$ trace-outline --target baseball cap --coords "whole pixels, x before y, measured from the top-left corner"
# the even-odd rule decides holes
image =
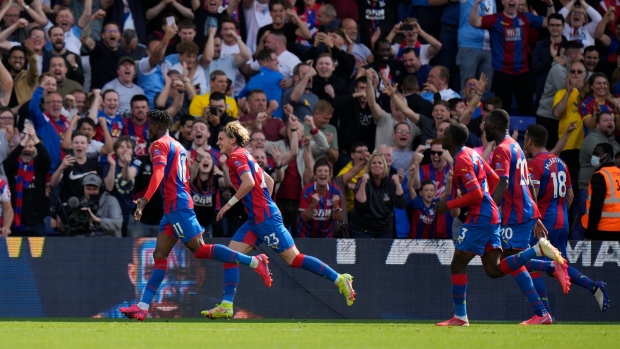
[[[90,185],[101,187],[102,185],[102,181],[100,177],[96,174],[88,174],[83,178],[82,183],[83,186]]]
[[[124,56],[119,59],[118,64],[117,66],[121,66],[123,63],[128,62],[132,62],[130,63],[135,64],[135,62],[131,57],[127,56]]]

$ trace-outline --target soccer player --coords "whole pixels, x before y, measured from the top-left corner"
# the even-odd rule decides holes
[[[122,307],[118,310],[129,318],[134,318],[142,322],[147,315],[150,304],[165,276],[167,267],[167,257],[179,238],[190,249],[197,259],[215,259],[223,262],[247,265],[254,269],[263,279],[267,285],[271,286],[271,274],[268,268],[268,261],[267,256],[263,254],[253,257],[245,255],[218,244],[206,244],[202,236],[204,229],[198,222],[193,209],[193,201],[190,193],[189,182],[189,167],[187,163],[187,153],[180,143],[168,134],[172,119],[166,111],[155,110],[147,113],[149,120],[148,132],[149,140],[154,143],[151,148],[151,153],[153,165],[153,174],[147,190],[143,197],[135,201],[137,207],[134,214],[136,221],[140,220],[145,206],[158,188],[162,193],[164,204],[164,216],[160,224],[160,232],[157,238],[157,243],[153,254],[154,264],[152,273],[146,285],[140,302],[129,307]]]
[[[263,171],[246,149],[241,146],[249,141],[249,133],[239,122],[235,121],[226,125],[219,133],[217,144],[220,148],[221,153],[227,156],[226,162],[222,164],[228,171],[223,168],[224,173],[229,175],[232,183],[237,192],[220,210],[216,218],[219,221],[229,209],[241,199],[248,215],[248,220],[237,231],[230,242],[229,247],[234,250],[248,252],[263,242],[276,251],[289,266],[304,269],[326,278],[337,285],[341,293],[345,296],[347,304],[351,306],[355,299],[355,292],[352,287],[353,277],[348,274],[339,274],[326,264],[314,257],[302,254],[298,251],[290,234],[283,224],[282,216],[278,208],[271,198],[274,182],[272,178]],[[239,272],[237,264],[225,263],[224,268],[224,294],[222,302],[214,308],[200,313],[211,319],[222,318],[229,318],[233,316],[233,303],[239,279]]]
[[[516,254],[529,248],[533,230],[546,230],[539,219],[541,215],[531,193],[534,191],[530,181],[526,157],[518,143],[509,134],[509,126],[510,122],[508,113],[502,109],[497,109],[488,114],[484,127],[488,143],[494,141],[498,145],[492,155],[491,167],[499,177],[499,182],[492,195],[495,203],[500,207],[502,219],[501,240],[504,251],[503,257]],[[514,271],[512,275],[526,298],[534,310],[535,314],[527,323],[532,324],[552,324],[552,318],[539,295],[535,290],[534,284],[526,268],[522,267]],[[561,268],[555,268],[554,275],[562,285],[565,293],[569,291],[570,281],[566,270],[567,265],[562,258]]]
[[[501,260],[500,223],[499,211],[488,191],[494,191],[499,181],[498,175],[494,173],[488,164],[472,149],[464,146],[469,134],[467,127],[461,124],[451,124],[446,130],[442,141],[444,149],[448,150],[454,159],[453,188],[452,192],[454,195],[457,189],[461,191],[462,197],[448,201],[442,200],[436,204],[435,213],[442,214],[453,208],[468,207],[469,211],[466,219],[459,232],[451,265],[452,285],[452,290],[455,313],[453,318],[435,325],[440,326],[469,326],[466,310],[466,297],[467,279],[466,268],[469,263],[476,255],[480,255],[485,272],[490,278],[498,278],[510,273],[521,270],[528,261],[538,256],[548,256],[559,264],[565,263],[559,251],[552,246],[546,239],[541,238],[536,245],[518,254],[507,257]],[[536,230],[538,234],[544,233],[544,227],[539,226]],[[530,324],[528,321],[521,324]]]
[[[546,150],[545,146],[547,142],[548,132],[543,126],[536,124],[528,126],[524,141],[524,149],[533,157],[528,166],[531,180],[535,189],[539,210],[543,218],[543,223],[548,229],[548,238],[552,245],[557,246],[563,257],[567,258],[566,250],[569,231],[567,209],[570,205],[574,197],[568,168],[560,158]],[[606,283],[602,281],[594,281],[582,274],[575,268],[568,266],[568,273],[571,282],[589,290],[594,296],[602,312],[606,311],[609,305],[609,300],[606,290]],[[541,271],[551,273],[555,271],[555,263],[548,261],[533,261],[529,262],[526,266],[530,272],[536,289],[548,310],[549,308],[546,299],[546,289],[542,278]]]

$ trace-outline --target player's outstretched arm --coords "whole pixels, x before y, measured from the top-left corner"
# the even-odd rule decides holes
[[[216,217],[216,221],[221,220],[226,212],[235,204],[239,201],[243,199],[253,188],[255,184],[254,178],[250,172],[246,170],[241,176],[241,183],[234,196],[221,208]]]

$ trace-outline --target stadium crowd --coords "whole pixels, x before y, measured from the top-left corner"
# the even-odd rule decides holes
[[[49,236],[58,235],[132,237],[157,236],[163,211],[161,197],[152,198],[138,222],[133,218],[134,200],[142,196],[152,175],[147,110],[164,109],[174,117],[173,135],[188,151],[189,179],[197,216],[208,237],[231,236],[247,218],[241,205],[235,205],[220,222],[215,219],[220,206],[234,194],[224,160],[216,145],[219,131],[228,123],[238,121],[252,133],[246,148],[278,185],[274,197],[294,238],[377,238],[450,239],[467,210],[436,215],[432,209],[442,196],[452,195],[452,157],[442,147],[443,132],[450,123],[462,123],[470,130],[467,144],[488,159],[496,144],[484,135],[484,120],[490,111],[501,108],[511,112],[513,137],[522,143],[526,124],[537,122],[548,130],[546,149],[560,156],[568,166],[575,198],[567,215],[572,239],[584,239],[590,227],[581,224],[587,205],[589,180],[603,161],[614,160],[597,145],[607,143],[619,155],[620,119],[620,58],[620,4],[612,1],[560,0],[431,0],[174,0],[152,1],[104,0],[1,0],[0,12],[0,86],[1,236]]]

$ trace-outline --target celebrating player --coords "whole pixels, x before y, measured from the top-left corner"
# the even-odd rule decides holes
[[[281,214],[278,208],[271,198],[274,182],[272,178],[262,170],[251,155],[242,146],[250,140],[248,132],[238,121],[227,124],[219,134],[217,143],[222,153],[228,157],[225,163],[232,183],[237,192],[220,210],[217,216],[217,220],[221,219],[228,210],[242,199],[249,218],[237,231],[228,247],[234,250],[247,253],[263,242],[277,252],[288,265],[292,267],[305,269],[328,279],[337,285],[341,293],[345,296],[347,304],[351,306],[355,299],[355,293],[352,287],[353,276],[346,274],[339,274],[330,267],[315,257],[302,254],[298,251],[289,232],[284,227]],[[239,279],[238,265],[230,263],[224,263],[224,296],[222,302],[214,308],[201,312],[205,317],[214,318],[233,317],[233,303]]]
[[[565,163],[559,158],[545,149],[548,133],[544,126],[534,124],[529,126],[525,135],[524,148],[533,158],[528,165],[531,180],[534,187],[540,213],[543,218],[543,224],[549,228],[548,239],[561,252],[563,257],[567,258],[566,250],[569,231],[567,209],[573,200],[573,193],[569,171]],[[571,282],[589,290],[595,297],[601,311],[605,312],[609,305],[609,300],[606,290],[606,283],[602,281],[594,281],[582,274],[576,269],[569,266],[568,271]],[[535,270],[531,275],[536,289],[544,303],[546,308],[550,309],[546,300],[546,289],[540,272],[554,273],[556,268],[553,262],[532,260],[526,266],[529,271]]]
[[[533,231],[545,231],[542,236],[546,236],[546,229],[539,219],[541,215],[531,193],[535,192],[530,181],[526,158],[520,146],[509,134],[509,116],[507,112],[501,109],[496,109],[489,114],[485,122],[484,130],[488,142],[495,141],[498,145],[493,154],[490,166],[500,178],[499,182],[493,194],[494,202],[501,208],[502,222],[501,238],[504,251],[503,256],[513,255],[529,248]],[[552,324],[552,318],[541,297],[537,292],[533,281],[526,268],[524,267],[514,271],[512,275],[526,298],[534,310],[535,314],[530,320],[526,321],[527,324]],[[554,275],[562,285],[564,292],[567,293],[570,285],[570,280],[566,271],[567,265],[563,259],[560,268],[555,268]]]
[[[546,239],[541,238],[536,245],[518,254],[507,257],[500,261],[501,254],[500,229],[500,220],[498,208],[490,196],[489,191],[493,191],[499,181],[498,175],[494,173],[488,164],[472,149],[464,146],[469,133],[465,125],[459,124],[452,124],[446,129],[442,142],[443,148],[449,151],[454,159],[453,182],[453,195],[458,188],[463,196],[449,201],[443,200],[436,204],[435,210],[436,214],[442,214],[453,208],[468,207],[469,211],[467,218],[459,232],[451,265],[452,285],[452,291],[455,313],[452,319],[435,324],[439,326],[469,326],[466,310],[466,296],[467,280],[466,267],[475,255],[480,255],[485,272],[489,277],[498,278],[510,273],[521,270],[526,263],[537,256],[548,256],[559,264],[565,263],[559,252]]]
[[[151,150],[153,166],[153,174],[148,188],[144,196],[136,201],[137,207],[134,214],[136,221],[140,220],[145,206],[158,188],[162,193],[164,208],[164,216],[160,224],[160,231],[153,254],[154,264],[152,273],[144,289],[141,301],[128,307],[122,307],[118,310],[129,318],[134,318],[142,322],[147,315],[149,306],[166,273],[168,255],[179,238],[191,251],[197,259],[215,259],[223,262],[247,265],[253,268],[263,279],[267,285],[272,285],[267,256],[263,254],[256,257],[251,257],[232,250],[222,245],[216,244],[205,244],[202,236],[204,229],[198,222],[193,209],[193,201],[190,194],[189,181],[189,167],[187,163],[187,154],[181,144],[168,135],[168,130],[173,121],[166,111],[157,110],[148,112],[149,121],[148,134],[150,140],[153,144]],[[160,185],[165,176],[164,184]]]

